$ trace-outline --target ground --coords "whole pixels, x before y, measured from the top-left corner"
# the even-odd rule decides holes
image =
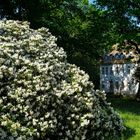
[[[140,140],[140,102],[133,100],[128,99],[124,99],[117,97],[108,97],[108,101],[111,102],[111,103],[114,108],[120,115],[123,119],[124,123],[126,127],[126,131],[124,132],[123,137],[121,140]]]

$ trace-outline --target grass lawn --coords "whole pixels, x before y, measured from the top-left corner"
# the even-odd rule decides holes
[[[132,100],[128,99],[124,99],[117,97],[108,97],[107,101],[108,100],[111,103],[114,108],[120,115],[123,119],[124,121],[125,127],[126,125],[126,130],[125,130],[123,138],[120,140],[140,140],[140,102],[139,102]]]

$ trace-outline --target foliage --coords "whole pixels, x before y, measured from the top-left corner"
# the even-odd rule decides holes
[[[62,48],[58,48],[55,42],[56,38],[50,34],[47,29],[43,28],[36,30],[30,29],[28,23],[17,21],[7,20],[3,21],[0,21],[0,90],[0,140],[21,140],[44,139],[83,139],[99,139],[119,137],[123,128],[122,121],[113,109],[106,101],[104,93],[100,91],[95,91],[93,88],[93,83],[89,81],[89,76],[83,71],[74,65],[67,63],[66,59],[66,55]]]
[[[114,108],[114,109],[118,111],[122,118],[123,118],[125,126],[126,126],[126,130],[124,131],[123,136],[121,140],[138,140],[140,137],[140,126],[137,124],[140,124],[140,112],[139,105],[140,107],[140,102],[138,102],[134,100],[127,99],[115,97],[108,97],[108,102],[111,102],[111,104]]]
[[[112,25],[113,35],[115,34],[119,34],[118,35],[117,41],[119,39],[121,41],[125,39],[132,39],[140,43],[139,40],[140,27],[139,28],[140,18],[140,4],[139,0],[120,0],[116,1],[110,0],[111,1],[105,0],[96,0],[97,3],[99,7],[105,11],[106,11],[107,15],[105,15],[109,18]]]
[[[31,27],[36,29],[41,27],[45,27],[49,28],[52,34],[58,38],[57,41],[58,46],[61,46],[66,51],[69,62],[77,65],[87,72],[90,76],[90,80],[92,80],[95,84],[95,88],[99,88],[99,71],[100,59],[102,55],[110,49],[112,45],[123,42],[125,40],[133,40],[139,43],[140,29],[139,22],[140,24],[140,12],[139,14],[140,5],[139,0],[120,0],[116,1],[110,0],[96,0],[92,3],[88,3],[88,0],[50,0],[52,1],[44,0],[6,0],[0,1],[1,9],[2,7],[1,13],[2,17],[9,19],[27,20],[31,23]]]
[[[5,11],[3,14],[9,19],[28,20],[31,24],[32,28],[46,27],[50,29],[51,33],[58,38],[57,42],[58,46],[63,47],[66,52],[68,57],[68,61],[75,64],[79,66],[89,74],[91,79],[95,84],[97,88],[99,85],[99,58],[103,55],[104,51],[108,49],[110,45],[114,43],[110,29],[111,29],[110,22],[106,17],[106,13],[101,10],[97,9],[94,5],[90,4],[85,0],[80,1],[78,0],[57,0],[53,1],[41,0],[27,0],[21,1],[15,0],[11,1],[9,0],[5,0],[4,7]],[[15,14],[16,7],[18,10]],[[10,13],[8,9],[11,9]],[[5,3],[8,2],[8,5]]]

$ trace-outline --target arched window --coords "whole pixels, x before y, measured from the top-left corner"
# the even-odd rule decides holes
[[[120,59],[125,59],[125,56],[122,52],[120,55]]]
[[[112,60],[115,60],[115,56],[113,54],[112,56]]]
[[[117,52],[115,55],[115,59],[119,59],[119,54]]]
[[[121,53],[118,54],[118,58],[120,61],[121,57]]]

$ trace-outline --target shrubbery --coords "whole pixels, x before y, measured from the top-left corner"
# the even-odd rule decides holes
[[[66,62],[66,55],[62,48],[57,47],[55,42],[56,38],[49,33],[47,29],[43,28],[36,30],[30,29],[27,22],[4,20],[6,21],[0,21],[0,140],[23,140],[42,139],[46,140],[48,139],[55,140],[53,139],[66,140],[84,140],[97,139],[99,140],[113,138],[120,136],[121,132],[124,128],[121,120],[117,114],[113,109],[106,101],[105,94],[99,91],[95,91],[93,88],[93,83],[89,81],[89,76],[77,67]]]

